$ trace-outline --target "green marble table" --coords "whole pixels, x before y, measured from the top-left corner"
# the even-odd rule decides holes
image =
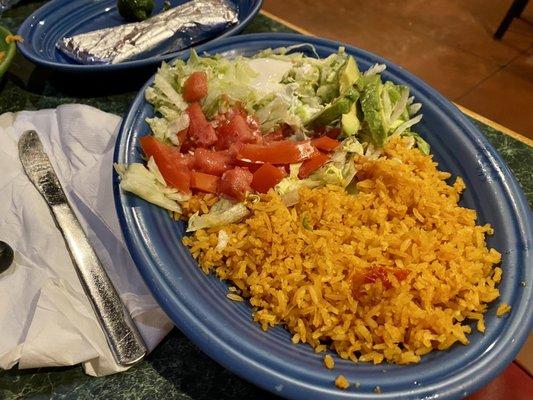
[[[174,329],[146,360],[123,373],[101,378],[93,378],[84,374],[80,366],[32,370],[13,370],[0,372],[0,399],[136,399],[272,399],[276,397],[242,380],[207,357],[178,330]],[[65,103],[83,103],[120,115],[125,113],[138,88],[154,71],[148,70],[129,76],[122,74],[120,81],[112,78],[70,76],[45,70],[36,66],[18,54],[10,69],[0,83],[0,112],[52,108]],[[530,173],[533,150],[528,144],[474,118],[469,117],[487,137],[504,158],[522,185],[531,205],[533,201],[533,180]],[[46,1],[24,1],[2,15],[0,23],[14,32],[23,20]],[[263,14],[259,14],[243,32],[295,32],[290,27]]]

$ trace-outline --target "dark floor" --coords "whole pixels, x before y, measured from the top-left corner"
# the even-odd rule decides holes
[[[513,0],[393,0],[373,1],[351,0],[320,1],[304,0],[265,0],[264,9],[319,36],[330,38],[352,44],[378,54],[400,65],[422,78],[452,100],[523,135],[533,138],[533,2],[526,7],[521,19],[515,20],[501,41],[492,40],[492,36]]]

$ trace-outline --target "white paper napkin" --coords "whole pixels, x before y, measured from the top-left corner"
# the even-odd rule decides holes
[[[112,155],[120,118],[88,106],[71,104],[61,106],[55,109],[0,115],[0,240],[7,242],[15,251],[14,264],[0,276],[0,368],[9,369],[18,362],[20,368],[27,368],[71,365],[82,363],[87,374],[100,376],[126,370],[115,363],[90,305],[80,284],[61,235],[55,226],[47,205],[24,173],[18,157],[17,141],[22,132],[29,129],[37,131],[68,197],[89,239],[151,351],[172,328],[172,324],[150,294],[132,261],[123,240],[115,210],[112,189]]]

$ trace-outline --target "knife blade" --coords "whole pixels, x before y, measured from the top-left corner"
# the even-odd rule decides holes
[[[56,174],[38,136],[37,132],[29,130],[23,133],[18,141],[19,157],[26,174],[48,204],[57,227],[61,231],[82,286],[92,306],[116,362],[122,366],[129,366],[141,360],[145,355],[147,351],[145,344],[135,325],[88,240],[75,214],[70,206]]]

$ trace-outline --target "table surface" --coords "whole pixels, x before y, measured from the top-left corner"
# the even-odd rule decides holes
[[[101,378],[93,378],[84,374],[80,366],[31,370],[13,370],[0,372],[0,399],[42,398],[65,399],[91,399],[95,398],[116,399],[271,399],[278,398],[239,378],[207,357],[178,330],[174,329],[144,361],[123,373]],[[0,112],[53,108],[64,103],[84,103],[121,116],[125,113],[137,90],[155,70],[149,69],[131,76],[122,75],[121,79],[68,76],[45,70],[36,66],[17,54],[12,66],[0,83]],[[531,173],[531,161],[533,157],[532,141],[459,106],[500,153],[514,173],[527,195],[530,205],[533,205],[533,179]],[[533,398],[533,379],[513,364],[490,387],[477,394],[475,398],[524,398]],[[242,33],[269,32],[293,32],[308,33],[266,12],[261,12]],[[4,14],[0,23],[14,32],[26,17],[47,1],[25,1]]]

